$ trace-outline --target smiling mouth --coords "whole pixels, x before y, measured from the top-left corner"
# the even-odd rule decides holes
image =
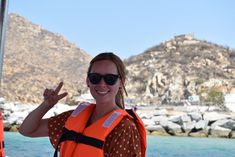
[[[97,93],[101,95],[105,95],[110,91],[102,91],[96,90]]]

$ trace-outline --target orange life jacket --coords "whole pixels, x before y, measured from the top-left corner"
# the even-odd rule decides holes
[[[2,114],[0,111],[0,157],[4,157],[5,156],[4,151],[4,127]]]
[[[85,102],[86,103],[82,103],[75,109],[67,120],[64,128],[63,133],[60,139],[54,154],[54,157],[57,157],[58,146],[60,145],[60,157],[104,157],[104,143],[106,138],[113,129],[117,126],[124,116],[128,116],[130,118],[134,120],[139,131],[141,139],[140,138],[141,144],[141,151],[142,157],[145,157],[146,149],[146,132],[142,120],[135,114],[133,110],[125,110],[119,109],[113,111],[96,121],[92,124],[86,128],[86,125],[92,113],[95,106],[94,104],[90,104]]]

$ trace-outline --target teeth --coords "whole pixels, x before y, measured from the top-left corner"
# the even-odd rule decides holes
[[[107,94],[109,92],[107,91],[98,91],[97,89],[97,93],[102,94]]]

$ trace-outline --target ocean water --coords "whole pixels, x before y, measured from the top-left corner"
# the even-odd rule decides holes
[[[147,157],[235,157],[235,139],[210,138],[199,138],[181,137],[177,137],[147,136]],[[4,132],[5,140],[5,155],[8,157],[52,157],[54,152],[52,151],[54,150],[51,145],[48,138],[31,138],[25,137],[19,134],[20,133],[16,133]]]

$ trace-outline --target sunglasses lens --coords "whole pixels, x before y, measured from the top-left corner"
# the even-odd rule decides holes
[[[97,84],[101,81],[102,77],[101,75],[95,73],[92,73],[88,74],[88,77],[91,83],[93,84]]]
[[[116,82],[118,78],[118,75],[110,74],[108,74],[104,76],[104,81],[109,85],[114,85]]]
[[[96,73],[89,73],[88,75],[89,81],[93,84],[99,84],[99,83],[103,77],[105,82],[107,85],[114,85],[117,81],[119,77],[118,75],[113,74],[109,74],[103,75]]]

